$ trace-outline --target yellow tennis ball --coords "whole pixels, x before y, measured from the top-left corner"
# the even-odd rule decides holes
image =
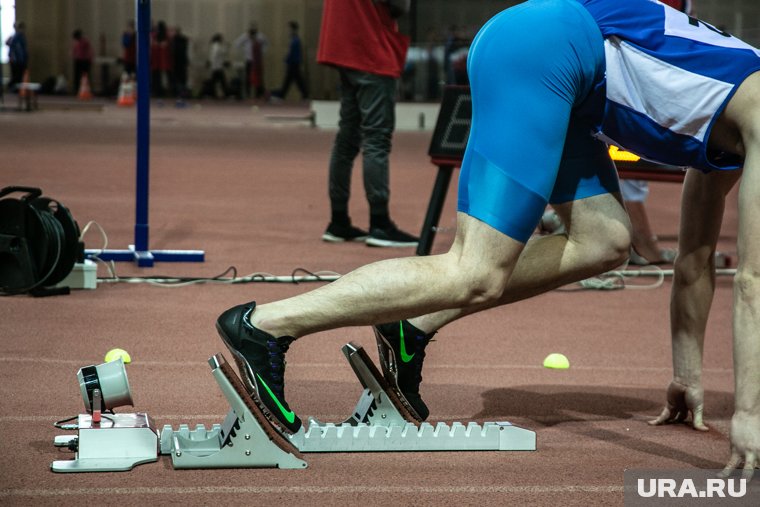
[[[105,356],[105,362],[117,361],[120,357],[126,365],[131,362],[131,358],[128,352],[124,350],[119,348],[115,348],[108,351]]]
[[[568,360],[566,356],[560,353],[552,353],[547,356],[544,360],[543,365],[545,368],[558,369],[568,369],[570,365]]]

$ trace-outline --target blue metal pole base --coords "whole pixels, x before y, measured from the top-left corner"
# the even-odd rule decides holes
[[[203,250],[157,250],[139,251],[135,249],[134,245],[129,245],[129,249],[125,250],[100,250],[92,249],[85,250],[85,256],[88,258],[96,257],[104,261],[127,262],[135,262],[138,267],[153,267],[154,262],[204,262],[205,258],[205,254]]]

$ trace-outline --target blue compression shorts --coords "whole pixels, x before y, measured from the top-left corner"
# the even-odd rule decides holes
[[[593,89],[603,83],[605,55],[601,32],[591,15],[575,0],[531,0],[501,12],[484,25],[473,42],[468,57],[473,112],[471,129],[459,179],[458,210],[480,220],[518,241],[526,242],[538,223],[547,203],[562,203],[620,190],[616,171],[603,143],[591,137],[592,122],[574,113]]]

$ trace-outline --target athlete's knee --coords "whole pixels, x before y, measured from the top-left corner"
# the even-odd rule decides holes
[[[568,238],[571,243],[588,258],[587,260],[606,269],[613,269],[626,261],[629,255],[632,238],[632,230],[626,215],[614,219],[596,220],[593,225],[582,227],[570,227]]]
[[[613,269],[628,260],[632,241],[632,230],[628,219],[620,221],[616,220],[607,221],[604,225],[600,227],[603,240],[602,257],[601,262],[605,265],[605,269]]]
[[[507,285],[509,273],[506,268],[499,266],[493,266],[481,259],[472,259],[456,255],[449,252],[448,275],[454,282],[452,290],[457,306],[462,308],[486,304],[497,301],[502,297]]]
[[[507,283],[507,274],[502,270],[496,270],[487,273],[482,270],[469,278],[464,295],[463,307],[472,306],[478,306],[493,303],[501,299],[506,289]]]
[[[689,286],[696,283],[705,276],[711,276],[714,265],[714,249],[706,245],[689,251],[679,251],[674,263],[674,284],[684,286]]]

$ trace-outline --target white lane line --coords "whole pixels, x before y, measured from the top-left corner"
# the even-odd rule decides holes
[[[538,365],[508,364],[439,364],[431,363],[424,366],[426,370],[448,369],[465,370],[471,369],[482,370],[544,370],[544,366]],[[598,372],[604,371],[647,372],[671,372],[673,367],[621,366],[596,366],[582,365],[580,366],[571,366],[571,370],[589,371]],[[83,366],[93,364],[93,360],[71,360],[52,358],[5,356],[0,356],[0,362],[40,363],[47,364],[72,364]],[[130,368],[138,366],[180,367],[184,368],[201,366],[208,367],[205,361],[147,361],[141,360],[129,364]],[[305,362],[303,363],[294,363],[292,367],[301,368],[312,368],[333,369],[343,367],[345,363],[317,363]],[[732,374],[733,370],[729,368],[704,368],[703,372]]]
[[[410,486],[336,486],[211,486],[177,487],[77,488],[35,489],[22,489],[0,490],[0,497],[51,497],[109,495],[185,495],[210,494],[214,495],[231,494],[326,494],[330,495],[341,494],[373,493],[388,494],[465,494],[522,493],[538,494],[557,493],[620,493],[624,491],[624,486],[594,486],[590,485],[542,486],[537,485],[515,486],[425,486],[418,487]]]

